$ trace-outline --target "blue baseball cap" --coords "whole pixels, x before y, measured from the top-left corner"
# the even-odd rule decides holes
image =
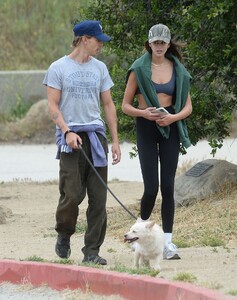
[[[103,33],[102,28],[100,21],[89,20],[85,20],[78,23],[74,26],[73,31],[75,36],[82,36],[86,35],[94,37],[99,40],[103,42],[107,42],[112,39],[111,38],[105,34]]]

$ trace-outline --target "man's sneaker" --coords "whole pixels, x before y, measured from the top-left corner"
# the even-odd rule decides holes
[[[58,235],[57,241],[55,247],[55,251],[57,255],[61,258],[63,258],[68,259],[71,253],[70,244],[70,239],[69,237],[65,237]]]
[[[107,263],[106,259],[103,258],[98,255],[87,255],[89,256],[84,256],[84,259],[81,261],[84,263],[93,263],[99,265],[107,265]]]
[[[177,248],[173,243],[169,243],[167,247],[166,245],[164,248],[163,255],[163,259],[171,260],[174,259],[180,259],[180,257],[178,253]]]

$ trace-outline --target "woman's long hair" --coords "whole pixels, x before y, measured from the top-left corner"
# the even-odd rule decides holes
[[[186,44],[175,39],[172,39],[170,42],[170,46],[167,51],[166,53],[169,53],[175,56],[182,62],[182,55],[180,51],[179,52],[178,48],[183,48],[187,45]],[[151,54],[152,54],[152,50],[150,46],[148,41],[146,41],[145,44],[145,49]]]

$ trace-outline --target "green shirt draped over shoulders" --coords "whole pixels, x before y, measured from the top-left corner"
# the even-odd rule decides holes
[[[135,74],[137,83],[141,93],[145,100],[148,107],[160,107],[159,99],[158,99],[156,91],[151,79],[152,75],[151,68],[151,53],[147,52],[136,60],[134,62],[129,69],[127,73],[126,80],[127,81],[130,73],[132,70]],[[174,103],[173,107],[176,113],[180,112],[185,105],[188,95],[190,88],[190,84],[191,76],[184,66],[175,55],[167,54],[166,57],[174,63],[175,70],[176,74],[176,89]],[[180,140],[183,147],[188,148],[191,144],[188,134],[187,126],[185,120],[178,120],[177,124]],[[158,125],[157,126],[164,138],[168,139],[170,130],[169,126],[162,127]]]

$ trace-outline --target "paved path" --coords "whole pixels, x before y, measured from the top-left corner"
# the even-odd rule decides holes
[[[57,147],[53,144],[47,145],[20,145],[0,145],[0,181],[27,180],[42,181],[58,179],[58,160],[55,159]],[[109,180],[117,179],[127,181],[142,181],[138,159],[139,158],[131,159],[129,157],[129,152],[132,151],[132,145],[127,143],[121,144],[122,152],[122,161],[116,165],[112,165],[111,152],[109,154]]]
[[[0,145],[0,181],[27,180],[40,181],[53,180],[58,179],[58,160],[55,159],[56,151],[56,145],[52,144],[48,145]],[[138,157],[130,159],[129,152],[131,152],[133,145],[129,143],[121,143],[122,159],[118,165],[111,165],[111,151],[109,154],[109,170],[108,177],[110,181],[116,179],[122,181],[142,181]],[[194,164],[201,160],[214,158],[210,155],[211,149],[206,141],[201,141],[195,146],[191,146],[187,151],[189,152],[185,155],[181,155],[179,159],[179,166],[190,162]],[[233,163],[237,164],[237,139],[225,139],[223,145],[223,147],[217,152],[216,159],[223,159]]]

